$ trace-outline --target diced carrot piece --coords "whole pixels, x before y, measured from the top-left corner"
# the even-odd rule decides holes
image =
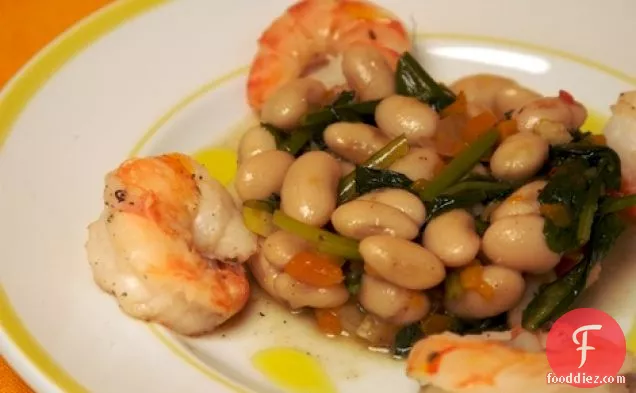
[[[459,153],[465,146],[462,140],[454,137],[447,134],[442,134],[438,133],[435,137],[435,146],[437,153],[443,156],[449,157],[453,157]]]
[[[582,260],[583,256],[583,250],[575,250],[575,251],[565,254],[561,259],[559,263],[555,266],[554,271],[557,277],[561,277],[571,270],[575,266]]]
[[[497,124],[497,129],[500,135],[500,140],[502,141],[514,134],[518,133],[517,122],[511,119],[512,120],[504,120]]]
[[[467,266],[460,273],[460,282],[463,288],[467,290],[473,290],[480,294],[484,299],[489,300],[494,296],[494,290],[492,286],[483,279],[483,267],[478,262]]]
[[[554,204],[541,204],[540,211],[543,216],[550,219],[556,226],[561,227],[566,227],[571,224],[572,218],[569,209],[564,205],[560,203]]]
[[[489,111],[485,111],[478,115],[469,119],[466,125],[462,130],[461,135],[464,142],[469,143],[473,142],[477,139],[484,133],[493,128],[497,122],[497,118],[493,113]]]
[[[320,287],[325,287],[335,285],[341,283],[344,279],[342,271],[336,260],[329,256],[323,254],[319,254],[314,252],[302,251],[295,255],[285,267],[284,271],[292,277],[300,282],[310,285]]]
[[[314,312],[318,327],[322,333],[331,336],[335,336],[340,335],[342,331],[342,327],[338,313],[336,309],[315,309]]]
[[[441,112],[442,117],[446,117],[452,115],[462,115],[466,114],[467,108],[467,101],[464,93],[462,90],[457,96],[454,102],[450,105],[443,109]]]
[[[589,137],[591,138],[590,139],[594,144],[599,145],[606,145],[606,137],[605,139],[604,135],[593,135]]]
[[[459,153],[466,145],[461,136],[461,130],[466,126],[466,119],[464,116],[456,115],[451,115],[440,120],[438,124],[434,139],[435,149],[441,156],[452,157]]]

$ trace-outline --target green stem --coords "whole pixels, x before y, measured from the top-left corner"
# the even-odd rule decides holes
[[[287,139],[281,143],[279,149],[287,152],[295,156],[311,139],[313,135],[314,131],[310,129],[296,129],[298,130],[293,130]]]
[[[322,229],[311,226],[284,214],[281,210],[276,210],[273,215],[273,224],[281,229],[294,234],[316,245],[319,251],[342,257],[347,259],[362,260],[361,256],[358,250],[358,241],[331,233]]]
[[[507,191],[511,189],[511,185],[506,183],[501,182],[485,181],[464,181],[462,182],[451,186],[444,191],[444,194],[449,195],[467,191],[478,190],[483,191],[488,193],[493,192],[503,192]]]
[[[606,198],[600,207],[600,214],[608,214],[620,211],[624,209],[629,208],[636,205],[636,194],[619,197],[612,197]]]
[[[598,177],[591,185],[586,197],[580,213],[577,231],[577,239],[580,246],[584,245],[589,241],[595,214],[598,208],[598,200],[600,196],[602,184],[602,180]]]
[[[557,318],[567,311],[583,290],[587,279],[589,259],[580,262],[564,276],[545,286],[541,290],[532,300],[523,312],[522,321],[522,325],[526,330],[533,331],[541,328],[548,322]]]
[[[441,173],[430,182],[420,189],[416,189],[421,199],[426,202],[430,202],[452,185],[458,181],[476,165],[491,149],[498,141],[499,135],[497,131],[493,129],[481,135],[475,142],[460,153],[443,169]]]
[[[388,167],[400,158],[404,157],[409,152],[409,146],[405,136],[401,135],[393,140],[373,155],[362,164],[363,167],[374,169],[384,169]],[[357,194],[356,187],[356,171],[354,170],[340,181],[338,189],[338,199],[339,205],[355,198]]]

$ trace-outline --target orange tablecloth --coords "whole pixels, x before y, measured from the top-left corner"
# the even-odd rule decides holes
[[[0,89],[22,66],[26,62],[45,45],[62,32],[77,21],[114,0],[0,0]],[[21,393],[32,392],[9,367],[0,356],[0,393]]]

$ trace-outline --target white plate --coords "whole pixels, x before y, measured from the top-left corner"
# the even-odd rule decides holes
[[[287,316],[260,302],[249,313],[259,322],[203,339],[185,340],[126,317],[118,309],[114,300],[97,289],[93,282],[83,247],[87,234],[85,226],[99,214],[104,174],[131,154],[151,154],[176,150],[188,153],[219,140],[249,112],[244,99],[245,69],[256,48],[255,41],[262,29],[288,5],[288,1],[133,0],[116,3],[79,23],[34,58],[6,87],[0,96],[0,140],[4,141],[0,158],[0,342],[3,355],[37,391],[152,392],[280,391],[253,368],[249,359],[257,349],[288,344],[315,354],[341,392],[376,391],[416,392],[418,387],[404,376],[402,364],[318,337],[303,323],[281,323]],[[619,92],[636,87],[636,54],[624,39],[632,34],[636,3],[632,1],[535,0],[531,3],[502,0],[472,1],[468,0],[380,1],[407,21],[417,21],[419,51],[433,75],[447,81],[467,73],[489,71],[511,76],[547,94],[564,88],[604,116]],[[593,304],[609,311],[628,332],[636,304],[636,291],[629,291],[629,283],[636,275],[629,263],[636,254],[627,235],[612,257],[622,263],[618,274],[606,273]]]

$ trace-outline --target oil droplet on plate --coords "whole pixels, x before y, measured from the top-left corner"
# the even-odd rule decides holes
[[[295,393],[336,393],[336,389],[321,365],[317,360],[305,352],[296,349],[283,347],[265,349],[258,352],[252,357],[253,366],[271,381],[287,391]]]
[[[234,150],[226,148],[207,148],[194,153],[193,158],[207,169],[210,175],[226,186],[231,183],[235,176],[237,171],[237,155]]]
[[[593,110],[588,110],[588,114],[587,118],[585,122],[581,127],[581,131],[589,131],[595,134],[601,134],[604,127],[608,119],[607,117]]]

